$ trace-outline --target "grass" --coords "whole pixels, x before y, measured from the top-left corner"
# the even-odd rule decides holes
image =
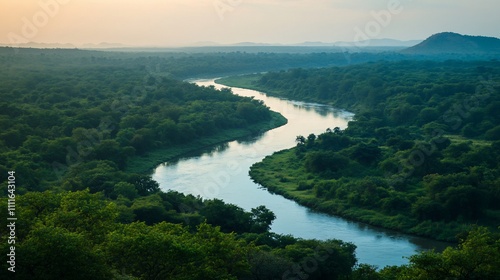
[[[448,241],[455,241],[456,234],[467,230],[467,225],[456,222],[436,222],[428,221],[420,222],[405,213],[388,213],[378,209],[367,209],[349,203],[348,198],[327,198],[317,197],[314,189],[306,186],[325,180],[307,172],[295,155],[295,151],[291,149],[278,152],[271,156],[267,157],[261,162],[255,164],[251,169],[250,174],[253,180],[263,186],[269,191],[283,196],[315,210],[357,221],[403,232]],[[253,74],[228,77],[216,80],[218,84],[263,91],[271,95],[283,96],[281,92],[273,92],[257,85],[257,82],[263,74]],[[490,141],[469,139],[455,135],[446,135],[453,143],[472,142],[474,146],[490,145]],[[421,189],[417,187],[406,191],[418,195]],[[371,176],[377,176],[377,174],[364,174],[358,173],[356,177]],[[493,218],[500,214],[496,212],[489,212],[489,217]]]
[[[295,155],[295,149],[291,149],[277,152],[271,156],[266,157],[263,161],[255,164],[251,167],[250,175],[254,181],[260,184],[269,191],[293,200],[302,205],[321,212],[368,224],[398,231],[410,234],[433,238],[438,240],[456,242],[455,238],[457,234],[468,229],[467,225],[454,222],[447,223],[443,222],[433,222],[429,221],[419,222],[414,218],[402,213],[388,213],[378,209],[365,208],[349,203],[348,199],[316,197],[315,188],[310,189],[306,188],[299,188],[300,185],[305,185],[324,180],[307,172]],[[488,213],[491,216],[500,215],[500,211]]]
[[[127,165],[126,171],[134,173],[151,173],[155,167],[162,163],[173,160],[191,152],[195,151],[222,143],[238,139],[273,129],[286,124],[287,122],[286,118],[280,114],[272,111],[272,116],[271,121],[267,121],[255,124],[245,129],[232,129],[223,131],[211,136],[200,138],[186,144],[163,148],[156,149],[142,156],[136,156],[130,159]]]

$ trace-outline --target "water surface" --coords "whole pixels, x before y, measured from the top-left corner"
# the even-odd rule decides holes
[[[237,88],[232,88],[234,93],[243,96],[252,96],[262,101],[274,111],[279,112],[288,119],[288,124],[262,134],[222,144],[184,156],[175,161],[164,163],[155,169],[153,177],[165,191],[170,189],[207,198],[218,198],[248,210],[263,205],[273,211],[277,217],[272,226],[272,232],[310,239],[337,239],[354,243],[357,247],[356,254],[360,263],[366,263],[383,267],[387,265],[399,265],[407,263],[407,257],[421,250],[436,248],[440,250],[447,244],[379,228],[312,211],[278,195],[271,194],[252,181],[248,174],[250,166],[276,151],[294,147],[296,136],[300,135],[319,134],[335,127],[345,128],[353,114],[326,105],[293,101],[270,97],[256,91]],[[213,80],[196,80],[196,84],[203,86],[213,86],[220,88]]]

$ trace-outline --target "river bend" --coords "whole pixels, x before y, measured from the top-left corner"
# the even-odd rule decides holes
[[[382,229],[313,211],[281,196],[269,193],[260,186],[252,181],[248,174],[250,166],[276,151],[294,147],[296,135],[322,134],[328,128],[340,127],[345,128],[352,114],[326,105],[285,100],[267,96],[257,91],[237,88],[232,88],[234,93],[241,96],[252,96],[261,100],[274,111],[279,112],[288,119],[288,124],[259,135],[219,145],[184,156],[175,161],[165,163],[157,167],[152,175],[163,190],[174,190],[188,194],[199,195],[204,198],[218,198],[241,207],[247,211],[260,205],[264,205],[275,213],[276,217],[271,230],[281,234],[290,234],[297,237],[311,239],[337,239],[354,243],[357,247],[356,254],[360,263],[366,263],[383,267],[387,265],[400,265],[409,262],[406,258],[420,250],[436,248],[440,250],[447,244]],[[214,86],[221,89],[212,79],[192,81],[201,86]]]

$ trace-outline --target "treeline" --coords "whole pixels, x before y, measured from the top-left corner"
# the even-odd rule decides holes
[[[336,52],[286,53],[260,52],[224,51],[208,53],[198,52],[182,52],[183,49],[168,52],[152,51],[143,52],[107,51],[89,51],[74,49],[42,49],[8,48],[0,47],[0,62],[6,67],[15,67],[21,64],[36,63],[46,68],[53,68],[58,66],[93,67],[97,65],[104,67],[145,67],[149,72],[163,75],[171,78],[182,79],[197,77],[214,77],[239,73],[260,72],[274,70],[288,69],[294,67],[322,67],[334,65],[344,65],[382,59],[399,60],[406,56],[395,53],[358,53]]]
[[[349,65],[381,60],[396,61],[408,59],[425,59],[442,60],[442,57],[432,57],[407,55],[396,52],[387,51],[383,52],[360,52],[359,50],[337,49],[330,51],[319,48],[297,48],[305,50],[298,52],[274,52],[272,47],[259,50],[259,48],[240,48],[221,48],[217,51],[207,47],[208,52],[204,52],[205,48],[200,48],[195,51],[187,49],[170,49],[166,51],[150,49],[131,51],[125,50],[111,51],[105,51],[70,49],[41,49],[0,47],[0,63],[5,67],[17,67],[21,64],[35,63],[47,69],[53,69],[61,66],[88,67],[100,66],[105,67],[141,67],[149,72],[177,79],[185,79],[197,77],[216,77],[230,75],[283,70],[297,67],[308,68]]]
[[[495,61],[487,62],[384,62],[337,68],[310,70],[296,70],[265,74],[253,83],[263,91],[289,98],[325,102],[355,111],[356,115],[344,131],[337,128],[320,135],[299,136],[294,151],[278,153],[253,167],[251,173],[255,180],[274,191],[282,193],[314,208],[373,224],[445,240],[455,240],[456,234],[467,230],[469,224],[479,224],[496,228],[500,223],[500,165],[500,134],[500,120],[497,113],[500,108],[500,63]]]
[[[416,126],[422,128],[424,132],[432,132],[436,127],[445,130],[449,133],[458,134],[471,138],[481,137],[490,140],[500,140],[500,120],[497,113],[500,109],[500,102],[498,94],[498,78],[500,74],[500,65],[499,61],[481,62],[447,61],[443,62],[421,61],[404,61],[400,62],[374,62],[360,65],[310,70],[298,69],[268,73],[262,76],[253,84],[257,87],[268,90],[270,94],[280,95],[288,98],[330,103],[335,106],[356,111],[355,125],[363,123],[362,131],[367,135],[375,135],[374,129],[390,126]]]

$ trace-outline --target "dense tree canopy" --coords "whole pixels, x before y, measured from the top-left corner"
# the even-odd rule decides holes
[[[500,65],[497,61],[483,62],[464,62],[460,61],[430,62],[405,61],[401,62],[380,62],[344,67],[308,70],[298,69],[249,77],[257,88],[281,96],[329,103],[356,111],[356,115],[344,131],[334,128],[321,135],[298,136],[295,152],[281,152],[252,167],[252,177],[273,191],[289,195],[314,208],[375,224],[441,239],[455,240],[456,234],[467,230],[469,224],[479,224],[496,228],[500,222],[500,192],[499,139],[495,137],[496,128],[500,123],[495,109],[500,101]],[[300,196],[294,189],[304,192]]]
[[[14,62],[4,49],[0,56],[9,61],[0,68],[0,154],[0,170],[11,168],[22,174],[17,183],[19,192],[50,189],[49,181],[65,180],[64,186],[70,190],[80,190],[89,187],[94,192],[103,190],[107,196],[113,192],[113,186],[121,181],[135,184],[141,196],[148,191],[143,183],[132,178],[124,179],[120,171],[125,169],[130,158],[135,155],[142,155],[155,149],[175,146],[232,129],[246,128],[253,124],[271,122],[270,110],[259,101],[234,95],[228,89],[216,90],[211,87],[202,87],[168,78],[160,72],[151,72],[140,62],[136,65],[131,61],[125,62],[116,58],[102,62],[76,63],[71,58],[78,58],[79,51],[62,51],[70,57],[59,57],[49,51],[32,54],[27,51],[21,51]]]
[[[331,53],[299,54],[245,53],[116,53],[74,50],[0,49],[0,172],[4,174],[13,169],[16,173],[16,279],[419,279],[491,279],[499,274],[499,237],[484,228],[478,228],[462,238],[458,248],[449,248],[442,253],[428,252],[412,256],[408,266],[389,267],[377,272],[372,266],[357,263],[354,245],[337,240],[304,240],[268,232],[276,215],[264,206],[257,206],[248,212],[237,206],[171,191],[163,192],[151,177],[127,171],[133,157],[148,156],[154,150],[181,146],[235,129],[246,129],[255,124],[273,124],[272,114],[262,102],[233,95],[229,89],[216,90],[212,87],[200,87],[173,79],[227,73],[287,68],[291,66],[314,67],[335,64],[357,63],[376,58],[395,60],[403,58],[401,54]],[[380,213],[398,228],[417,225],[414,232],[436,236],[435,228],[474,221],[488,225],[498,223],[498,164],[499,160],[498,91],[498,62],[479,63],[448,62],[443,64],[426,62],[384,63],[309,71],[300,69],[263,75],[258,85],[274,92],[290,92],[294,98],[325,101],[356,110],[356,118],[345,132],[336,127],[321,135],[298,136],[296,150],[280,153],[293,158],[294,170],[302,172],[296,181],[291,174],[281,174],[277,181],[309,194],[321,204],[310,206],[354,216],[345,209],[363,209]],[[8,226],[0,228],[0,252],[12,252]],[[1,209],[8,209],[6,181],[2,183]],[[3,261],[0,278],[10,278],[9,263]],[[418,160],[415,150],[425,154],[425,162],[413,166],[406,163]],[[449,139],[431,134],[439,129],[455,135]],[[447,109],[459,100],[466,101],[452,113]],[[478,85],[470,75],[476,71],[484,78]],[[7,220],[8,213],[0,211],[0,219]]]

